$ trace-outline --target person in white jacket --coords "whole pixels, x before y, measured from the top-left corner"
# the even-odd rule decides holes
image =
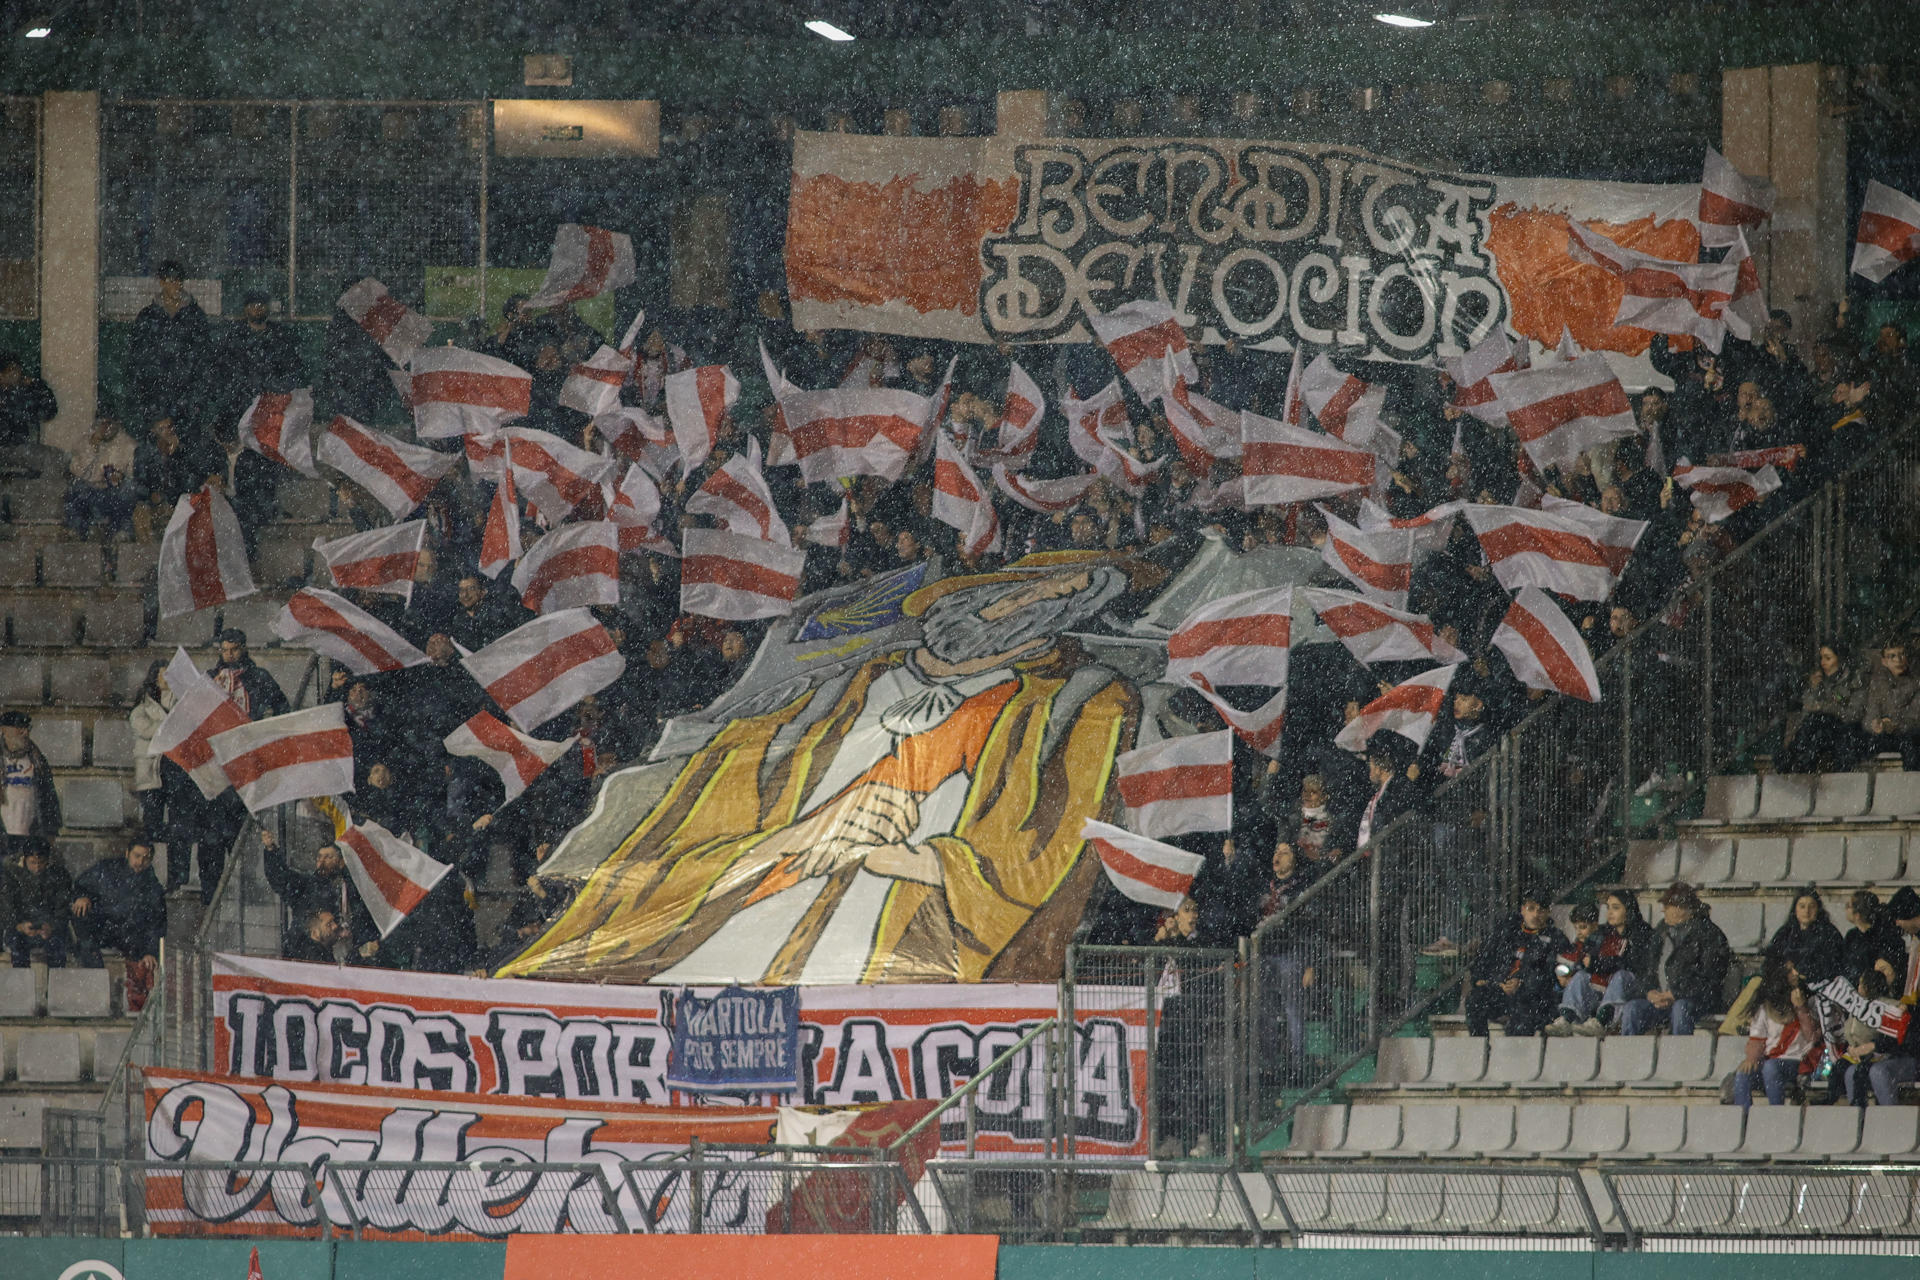
[[[164,839],[166,808],[160,757],[150,754],[152,740],[176,701],[165,676],[166,661],[153,661],[129,717],[133,741],[134,787],[140,806],[143,832],[148,841]]]

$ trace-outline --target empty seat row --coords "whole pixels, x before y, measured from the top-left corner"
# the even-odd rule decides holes
[[[1690,836],[1670,841],[1635,841],[1630,845],[1623,882],[1635,888],[1659,888],[1680,880],[1705,888],[1786,888],[1809,883],[1842,886],[1897,883],[1903,881],[1904,835],[1895,831],[1795,835]]]
[[[204,633],[191,642],[166,639],[164,626],[159,645],[108,656],[10,654],[0,659],[0,706],[29,706],[47,703],[64,707],[125,707],[131,704],[153,660],[165,660],[176,643],[191,650],[202,670],[214,665],[210,651],[214,626],[207,610],[202,613]],[[246,630],[256,663],[273,673],[290,699],[294,696],[312,656],[310,650],[264,648],[275,639],[266,626],[251,619],[229,623]]]
[[[1886,771],[1837,774],[1795,775],[1785,774],[1716,776],[1707,781],[1702,821],[1719,823],[1841,821],[1870,818],[1899,818],[1920,815],[1920,774]]]
[[[1728,1161],[1908,1160],[1920,1151],[1920,1107],[1755,1106],[1749,1111],[1715,1102],[1541,1100],[1518,1103],[1500,1102],[1364,1103],[1301,1107],[1284,1154],[1289,1159],[1484,1159]]]
[[[131,726],[125,718],[108,715],[89,723],[79,719],[36,716],[31,731],[33,740],[54,768],[76,768],[89,765],[100,768],[126,769],[132,767],[134,746]]]
[[[112,649],[141,646],[147,633],[145,601],[137,595],[126,594],[111,598],[89,599],[78,602],[43,598],[17,597],[6,603],[8,643],[16,647],[65,647],[78,642]]]
[[[1356,1093],[1416,1093],[1501,1091],[1551,1093],[1563,1091],[1660,1090],[1713,1086],[1744,1056],[1746,1037],[1698,1032],[1689,1036],[1661,1035],[1557,1038],[1506,1036],[1391,1037],[1380,1042],[1374,1081],[1347,1086]]]
[[[29,1018],[43,1015],[56,1018],[99,1018],[112,1016],[113,986],[109,970],[72,967],[57,969],[14,968],[0,965],[0,1018]]]
[[[102,544],[90,541],[49,542],[37,548],[29,542],[9,541],[4,554],[0,554],[0,587],[21,588],[43,585],[50,588],[91,589],[113,586],[139,587],[152,575],[158,556],[159,542]]]
[[[54,780],[61,803],[63,829],[114,830],[139,819],[138,805],[127,782],[117,778],[59,776]]]

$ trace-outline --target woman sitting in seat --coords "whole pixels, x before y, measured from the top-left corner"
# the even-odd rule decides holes
[[[1785,1105],[1789,1089],[1815,1070],[1822,1044],[1811,1001],[1791,960],[1782,955],[1769,953],[1764,962],[1761,983],[1750,1028],[1745,1058],[1733,1076],[1733,1102],[1745,1110],[1752,1105],[1755,1085],[1759,1084],[1771,1106]]]
[[[1802,698],[1802,718],[1792,736],[1775,759],[1775,768],[1782,773],[1844,772],[1855,768],[1868,754],[1872,745],[1862,724],[1866,705],[1867,677],[1862,665],[1847,660],[1843,647],[1825,643],[1818,649],[1816,666],[1808,676]]]
[[[1791,917],[1781,925],[1767,945],[1765,954],[1791,960],[1802,977],[1808,984],[1817,984],[1841,973],[1844,966],[1845,945],[1842,936],[1830,919],[1818,890],[1810,884],[1796,894]]]

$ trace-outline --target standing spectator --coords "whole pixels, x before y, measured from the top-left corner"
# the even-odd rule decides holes
[[[134,767],[134,790],[140,806],[142,830],[147,840],[161,839],[165,831],[166,797],[161,770],[164,758],[151,754],[152,741],[176,701],[165,676],[166,660],[154,660],[137,694],[135,705],[129,716]]]
[[[1843,968],[1844,942],[1838,929],[1831,921],[1817,889],[1809,884],[1796,895],[1791,916],[1779,928],[1766,947],[1765,955],[1777,955],[1792,961],[1802,980],[1816,984],[1841,973]]]
[[[1774,763],[1781,773],[1844,772],[1857,766],[1872,746],[1863,727],[1866,714],[1867,679],[1858,666],[1842,657],[1843,650],[1836,644],[1822,644],[1818,651],[1816,668],[1808,675],[1801,701],[1802,719]]]
[[[1673,1035],[1692,1035],[1696,1018],[1723,1011],[1725,979],[1732,951],[1723,932],[1714,924],[1694,887],[1682,881],[1670,886],[1662,898],[1664,920],[1652,930],[1652,971],[1641,976],[1644,993],[1626,1003],[1622,1013],[1622,1032],[1631,1035],[1649,1032],[1659,1020],[1667,1020]]]
[[[44,424],[57,416],[58,408],[54,394],[44,381],[26,376],[20,359],[11,352],[0,352],[0,470],[23,472],[33,477],[59,468],[63,457],[59,449],[40,443],[37,438]]]
[[[226,331],[211,359],[210,374],[217,387],[213,431],[218,441],[236,442],[238,421],[255,397],[266,392],[286,393],[305,383],[305,369],[289,329],[269,320],[270,295],[258,289],[245,293],[241,322]],[[258,530],[276,517],[276,495],[283,472],[282,466],[252,450],[240,450],[233,459],[234,507],[250,555],[255,551]]]
[[[219,662],[207,673],[241,712],[255,721],[287,713],[290,709],[288,700],[271,673],[254,663],[250,656],[246,632],[237,628],[227,628],[219,634]]]
[[[496,968],[508,961],[544,930],[546,922],[570,905],[575,889],[574,881],[540,876],[536,868],[550,857],[554,847],[551,842],[541,842],[534,851],[535,872],[526,876],[516,893],[501,927],[490,964]]]
[[[136,447],[113,416],[101,415],[86,438],[70,455],[69,482],[64,504],[66,525],[76,537],[87,538],[96,525],[104,526],[103,536],[130,536],[137,489],[132,479]]]
[[[330,842],[315,851],[313,872],[295,871],[272,833],[262,828],[263,871],[270,887],[282,900],[290,926],[283,938],[283,953],[288,959],[306,958],[295,953],[303,949],[301,938],[311,939],[315,913],[325,912],[345,931],[342,935],[361,948],[378,942],[379,932],[349,875],[340,848]],[[333,958],[328,941],[328,963]]]
[[[468,574],[458,579],[455,607],[445,629],[451,640],[471,651],[479,650],[531,618],[532,614],[516,602],[509,602],[491,590],[487,579],[477,574]]]
[[[86,869],[75,881],[71,912],[76,956],[82,967],[101,968],[101,946],[119,951],[131,965],[155,965],[167,922],[165,894],[152,869],[154,853],[152,845],[143,839],[132,842],[121,859],[103,858]]]
[[[127,370],[131,389],[135,430],[143,434],[164,421],[188,428],[204,394],[211,345],[208,317],[184,286],[184,273],[178,261],[161,261],[156,271],[159,283],[159,295],[136,316],[129,337]]]
[[[1813,1071],[1822,1043],[1814,1012],[1794,963],[1782,954],[1769,954],[1765,960],[1744,1059],[1733,1075],[1733,1102],[1744,1110],[1751,1108],[1755,1083],[1759,1083],[1770,1105],[1785,1105],[1788,1086]]]
[[[324,907],[317,907],[307,912],[288,933],[283,943],[282,958],[307,963],[336,964],[335,948],[345,934],[334,912]]]
[[[1539,1034],[1552,1018],[1561,993],[1555,974],[1556,959],[1569,943],[1551,921],[1549,896],[1542,890],[1524,893],[1518,912],[1492,933],[1472,961],[1465,1011],[1469,1034],[1483,1037],[1489,1034],[1489,1019],[1500,1016],[1506,1036],[1530,1036]]]
[[[1295,919],[1261,944],[1261,999],[1259,1039],[1263,1062],[1280,1068],[1287,1079],[1304,1084],[1306,1041],[1306,1001],[1318,978],[1315,953],[1328,945],[1315,921]],[[1292,844],[1283,840],[1273,846],[1271,873],[1259,890],[1259,919],[1263,921],[1281,913],[1303,895],[1321,875],[1320,864],[1300,861]],[[1285,1037],[1283,1056],[1280,1036],[1283,1028]]]
[[[69,938],[69,908],[74,896],[72,877],[47,841],[35,839],[24,846],[17,863],[4,870],[5,890],[0,895],[8,905],[6,930],[7,946],[13,968],[29,967],[34,946],[42,948],[49,968],[65,967]]]
[[[1868,687],[1863,718],[1864,729],[1871,737],[1871,749],[1875,751],[1898,751],[1905,770],[1920,769],[1920,680],[1909,671],[1907,648],[1903,641],[1886,644],[1882,651],[1882,669],[1874,673]]]
[[[0,714],[0,763],[4,768],[4,796],[0,798],[0,852],[10,858],[22,852],[28,841],[49,845],[62,826],[61,806],[50,763],[30,737],[31,717],[23,711],[11,710]]]

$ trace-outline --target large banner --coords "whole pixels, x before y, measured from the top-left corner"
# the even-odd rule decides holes
[[[921,139],[801,132],[795,139],[786,259],[796,327],[846,328],[968,342],[1090,341],[1088,317],[1145,297],[1166,300],[1196,340],[1286,351],[1303,343],[1359,358],[1428,363],[1458,355],[1502,324],[1550,348],[1567,325],[1583,349],[1638,354],[1651,335],[1613,326],[1620,280],[1569,253],[1569,218],[1653,256],[1693,261],[1698,254],[1697,184],[1645,185],[1439,172],[1343,147],[1238,139]]]
[[[685,1094],[669,1086],[671,1029],[662,1021],[662,1001],[676,989],[475,978],[305,964],[221,954],[214,963],[216,1063],[225,1076],[241,1080],[409,1091],[487,1100],[548,1099],[593,1106],[714,1102],[742,1106],[766,1095]],[[1037,984],[919,984],[799,988],[800,1091],[780,1099],[803,1107],[944,1099],[1056,1010],[1056,988]],[[1107,1154],[1143,1153],[1146,1079],[1145,1009],[1118,992],[1102,994],[1098,1010],[1076,1013],[1076,1082],[1072,1102],[1079,1150]],[[1043,1036],[978,1091],[978,1149],[997,1152],[1038,1152],[1047,1133],[1047,1075]],[[963,1138],[959,1108],[941,1136],[955,1143]]]

